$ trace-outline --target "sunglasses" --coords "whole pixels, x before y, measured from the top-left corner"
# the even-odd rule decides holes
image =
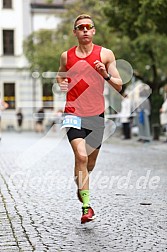
[[[93,24],[80,24],[76,26],[75,25],[75,30],[83,31],[85,27],[87,30],[91,30],[94,26]]]

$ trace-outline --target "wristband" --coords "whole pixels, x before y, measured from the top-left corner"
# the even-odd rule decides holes
[[[110,75],[112,74],[108,73],[108,77],[103,78],[108,81],[109,80],[110,80],[112,76]]]

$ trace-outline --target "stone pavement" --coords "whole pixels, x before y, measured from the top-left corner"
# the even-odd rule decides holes
[[[73,156],[68,141],[52,134],[46,137],[33,133],[10,133],[3,133],[0,145],[0,252],[29,252],[33,251],[42,252],[46,251],[57,252],[63,251],[74,252],[84,251],[95,252],[107,251],[112,252],[144,252],[151,251],[160,252],[167,251],[166,232],[167,208],[166,204],[167,194],[166,190],[167,172],[167,144],[156,142],[145,144],[138,143],[134,140],[123,141],[113,137],[107,143],[103,143],[96,167],[91,176],[91,202],[97,216],[96,221],[84,225],[80,225],[81,206],[76,196],[76,187],[73,181]]]

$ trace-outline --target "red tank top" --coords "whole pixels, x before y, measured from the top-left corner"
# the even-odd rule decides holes
[[[76,46],[72,48],[67,51],[67,62],[66,67],[67,73],[67,77],[69,81],[69,90],[67,93],[66,100],[65,113],[73,114],[79,116],[93,116],[98,115],[104,112],[104,98],[103,94],[104,90],[104,80],[100,74],[95,70],[94,63],[97,60],[101,61],[100,53],[102,47],[94,44],[91,54],[84,58],[79,58],[76,54]]]

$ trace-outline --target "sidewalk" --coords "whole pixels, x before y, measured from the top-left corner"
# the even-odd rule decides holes
[[[149,251],[158,252],[165,252],[167,247],[166,238],[166,224],[167,194],[166,190],[167,172],[166,166],[167,162],[167,144],[154,141],[148,144],[140,144],[135,139],[124,141],[112,136],[108,143],[103,143],[96,167],[91,176],[91,202],[97,216],[96,221],[84,225],[80,225],[81,205],[77,199],[76,192],[76,187],[73,181],[73,157],[71,149],[66,138],[61,141],[53,133],[47,137],[33,133],[2,133],[2,141],[0,145],[0,252],[9,252],[22,251],[29,252],[33,251],[42,252],[46,251],[57,252],[63,251],[74,252],[84,251],[95,252],[145,252]]]

